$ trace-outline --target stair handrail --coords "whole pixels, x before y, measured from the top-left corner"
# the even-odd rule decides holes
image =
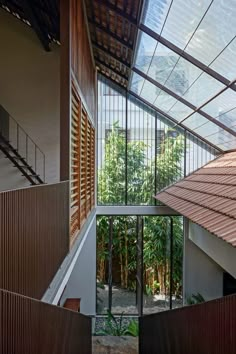
[[[12,117],[8,111],[0,104],[0,134],[7,140],[8,140],[11,145],[20,153],[20,134],[23,133],[23,135],[25,142],[25,156],[23,156],[27,163],[29,163],[29,141],[33,144],[34,162],[34,166],[33,166],[36,173],[38,172],[37,160],[38,156],[37,152],[40,152],[42,157],[42,168],[39,174],[42,178],[42,179],[45,183],[45,155],[41,148],[38,146],[25,130],[17,121],[14,117]],[[10,132],[11,123],[13,122],[15,126],[16,132],[15,131],[16,136],[14,136],[14,128],[13,130],[12,128]],[[8,132],[8,136],[4,135],[4,122],[5,124],[5,134],[7,130]],[[3,114],[1,118],[1,113]],[[13,136],[10,135],[13,133]]]

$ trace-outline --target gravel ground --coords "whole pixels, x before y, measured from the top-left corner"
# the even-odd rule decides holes
[[[120,314],[122,313],[132,315],[137,315],[136,300],[136,296],[135,292],[119,288],[114,286],[112,292],[112,313],[115,314],[115,313]],[[149,314],[163,311],[169,309],[169,298],[162,295],[156,295],[150,296],[144,295],[143,298],[144,309],[143,310],[144,314]],[[106,314],[106,310],[108,305],[108,287],[106,284],[104,289],[98,288],[98,299],[100,299],[98,302],[98,313],[102,314],[102,313]],[[182,306],[182,299],[173,299],[173,306],[174,308]]]

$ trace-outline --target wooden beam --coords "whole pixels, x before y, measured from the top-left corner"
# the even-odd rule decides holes
[[[133,45],[132,45],[128,42],[123,39],[114,33],[109,30],[107,30],[107,28],[98,23],[93,20],[89,20],[89,23],[94,26],[94,31],[96,28],[98,29],[102,32],[108,36],[112,38],[118,42],[125,47],[131,50],[133,50]]]
[[[121,72],[114,67],[111,66],[104,61],[100,60],[100,59],[95,57],[95,61],[100,64],[104,66],[108,69],[112,71],[116,74],[120,76],[122,78],[127,81],[128,80],[128,76],[123,75]]]
[[[123,65],[128,69],[132,68],[131,67],[131,65],[129,63],[122,59],[123,58],[114,53],[109,49],[107,49],[104,47],[98,44],[94,41],[92,42],[93,48],[94,48],[100,51],[109,56]]]
[[[94,2],[107,8],[107,10],[111,10],[112,11],[117,15],[121,17],[127,21],[131,24],[135,26],[137,25],[137,20],[133,18],[133,17],[129,15],[125,12],[121,10],[116,6],[106,0],[94,0]]]

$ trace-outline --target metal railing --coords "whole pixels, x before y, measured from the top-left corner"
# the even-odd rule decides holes
[[[0,133],[3,138],[11,145],[26,162],[32,169],[36,174],[40,176],[45,183],[45,155],[39,147],[28,134],[10,114],[0,105]]]

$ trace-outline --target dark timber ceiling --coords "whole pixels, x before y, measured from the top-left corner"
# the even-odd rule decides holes
[[[0,7],[2,8],[33,28],[41,42],[45,50],[50,51],[50,42],[59,42],[60,38],[60,32],[59,9],[59,0],[0,0]]]
[[[203,138],[218,149],[226,151],[236,148],[236,66],[235,62],[236,46],[236,1],[202,0],[196,1],[172,0],[81,0],[85,4],[92,48],[96,65],[100,73],[126,89],[164,116]],[[59,0],[0,0],[0,6],[32,27],[46,50],[50,50],[50,42],[60,42],[59,13]]]
[[[138,28],[137,27],[139,21],[142,4],[142,0],[85,0],[88,22],[95,61],[99,71],[106,76],[115,81],[127,89],[130,75],[130,71],[135,48]]]

